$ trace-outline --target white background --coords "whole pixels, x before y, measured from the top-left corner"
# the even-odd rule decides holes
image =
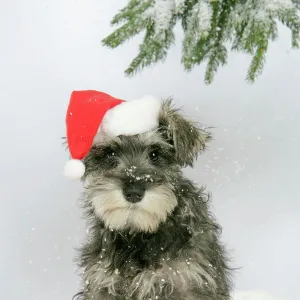
[[[165,64],[160,64],[131,79],[124,77],[123,71],[135,54],[141,37],[136,38],[119,49],[109,50],[101,47],[101,39],[111,32],[109,21],[126,0],[47,0],[1,0],[0,19],[0,120],[1,146],[0,151],[1,181],[0,185],[1,195],[0,226],[1,230],[0,265],[1,298],[9,300],[57,300],[70,299],[78,290],[79,284],[74,261],[74,247],[78,246],[84,233],[84,227],[77,201],[81,189],[80,185],[69,181],[62,176],[63,165],[68,158],[60,139],[65,133],[64,117],[71,91],[75,89],[98,89],[118,97],[130,100],[150,93],[157,97],[166,97],[173,95],[178,105],[183,105],[186,113],[204,123],[216,127],[213,131],[215,139],[207,153],[199,158],[194,170],[188,170],[189,175],[200,184],[205,184],[213,194],[213,209],[224,229],[223,239],[230,249],[234,267],[242,267],[236,274],[236,287],[240,289],[264,289],[291,300],[298,300],[300,239],[299,160],[300,144],[299,136],[300,90],[300,51],[290,51],[290,32],[280,29],[281,39],[271,46],[263,76],[253,85],[246,84],[244,79],[250,59],[246,56],[234,54],[229,56],[229,65],[219,71],[213,84],[209,86],[203,84],[204,67],[197,67],[189,74],[184,73],[180,63],[181,30],[178,31],[177,46],[172,49]]]

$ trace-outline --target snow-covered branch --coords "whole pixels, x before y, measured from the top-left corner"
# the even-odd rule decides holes
[[[220,65],[226,64],[228,50],[233,50],[253,55],[246,79],[251,83],[262,72],[269,43],[278,37],[278,21],[290,28],[292,35],[292,47],[299,48],[300,42],[300,20],[299,16],[300,0],[130,0],[127,6],[122,9],[112,20],[112,25],[120,26],[114,32],[103,40],[103,44],[109,47],[114,48],[119,46],[132,37],[144,31],[145,35],[143,41],[139,47],[139,51],[126,71],[126,75],[132,75],[146,67],[154,64],[165,59],[169,49],[175,42],[174,27],[180,21],[184,31],[184,37],[182,51],[182,62],[185,70],[189,71],[195,66],[207,61],[205,79],[206,83],[211,83]],[[229,49],[226,48],[231,45]]]

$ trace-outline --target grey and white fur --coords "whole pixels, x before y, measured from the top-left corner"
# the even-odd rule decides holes
[[[209,211],[209,196],[203,188],[198,188],[188,179],[183,176],[181,168],[192,165],[198,154],[204,151],[211,138],[210,134],[182,116],[181,112],[173,107],[171,98],[162,102],[159,118],[159,128],[153,131],[133,136],[121,136],[113,138],[105,138],[93,146],[84,161],[86,172],[83,179],[84,187],[82,202],[88,222],[88,238],[84,246],[79,250],[78,263],[83,272],[83,283],[82,290],[74,296],[84,300],[123,300],[127,299],[138,300],[160,299],[179,300],[230,300],[231,284],[231,271],[228,266],[225,251],[219,239],[220,228]]]

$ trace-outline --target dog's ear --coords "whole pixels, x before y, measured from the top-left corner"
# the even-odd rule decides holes
[[[183,166],[193,166],[193,162],[197,157],[197,155],[205,150],[207,144],[211,139],[211,135],[203,129],[196,123],[183,117],[178,109],[173,108],[172,103],[172,99],[166,99],[162,104],[159,116],[159,130],[164,138],[171,144],[174,146],[176,159],[179,165]]]

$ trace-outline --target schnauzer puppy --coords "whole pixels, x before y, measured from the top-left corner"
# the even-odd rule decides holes
[[[78,259],[79,266],[83,269],[83,284],[82,291],[76,295],[81,300],[123,300],[127,299],[138,300],[160,299],[177,300],[230,300],[230,273],[224,248],[219,240],[220,228],[209,211],[208,203],[209,197],[202,188],[198,188],[188,179],[183,176],[181,167],[192,166],[197,154],[202,152],[211,138],[210,134],[182,116],[179,110],[173,109],[172,100],[168,99],[162,103],[159,115],[159,128],[153,131],[131,136],[121,136],[105,139],[93,146],[84,160],[86,171],[83,179],[85,188],[82,199],[89,226],[89,239],[81,249]]]

